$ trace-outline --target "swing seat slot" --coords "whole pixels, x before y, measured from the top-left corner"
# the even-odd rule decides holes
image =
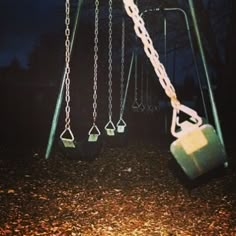
[[[178,163],[185,173],[190,179],[194,179],[215,168],[221,166],[219,165],[227,164],[227,159],[225,151],[223,146],[213,127],[207,124],[191,130],[185,133],[172,143],[170,148],[171,152]]]

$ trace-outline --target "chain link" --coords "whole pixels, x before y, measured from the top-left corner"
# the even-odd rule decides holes
[[[65,5],[65,27],[66,25],[65,32],[65,73],[65,85],[66,89],[65,94],[65,100],[66,104],[65,111],[66,115],[65,120],[65,129],[69,129],[70,127],[70,86],[70,27],[69,29],[70,23],[70,1],[68,0],[66,0]]]
[[[178,109],[181,105],[177,98],[177,96],[175,92],[175,90],[169,79],[165,69],[163,65],[160,61],[159,59],[159,55],[155,49],[154,48],[153,43],[145,27],[144,22],[142,18],[139,14],[139,10],[137,6],[135,4],[133,0],[123,0],[125,8],[127,13],[132,19],[134,23],[134,29],[136,33],[136,34],[142,41],[144,45],[144,50],[146,54],[150,60],[159,79],[161,85],[165,91],[166,95],[170,98],[172,107],[178,110]]]
[[[121,46],[121,76],[120,93],[120,111],[122,108],[124,93],[124,65],[125,59],[124,61],[125,47],[125,20],[123,17],[122,22],[122,29]]]
[[[109,0],[109,25],[108,23],[109,31],[109,39],[108,61],[108,80],[109,78],[108,85],[108,92],[109,96],[108,100],[109,104],[108,107],[109,111],[108,116],[109,114],[109,119],[111,122],[112,116],[112,0]]]
[[[144,66],[142,63],[141,68],[141,86],[140,91],[141,89],[140,94],[140,105],[142,105],[143,107],[144,103]]]
[[[135,85],[134,90],[134,103],[138,103],[138,51],[137,53],[138,49],[136,47],[135,52],[135,73],[134,77],[135,81],[133,82],[135,82],[134,87]]]
[[[99,1],[97,0],[95,2],[95,21],[94,38],[94,76],[93,93],[93,124],[95,125],[96,120],[97,116],[97,73],[98,67],[97,63],[98,59],[98,32],[99,14]]]
[[[150,88],[149,83],[149,78],[147,70],[145,72],[146,86],[146,106],[148,110],[149,104],[149,86]]]

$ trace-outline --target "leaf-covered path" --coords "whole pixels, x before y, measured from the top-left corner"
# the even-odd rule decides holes
[[[166,235],[196,235],[227,235],[232,236],[236,235],[236,177],[235,168],[231,167],[225,172],[204,180],[193,188],[189,188],[191,184],[186,184],[185,180],[177,174],[177,170],[171,163],[172,158],[169,152],[155,145],[138,143],[122,148],[104,148],[99,157],[95,161],[87,162],[76,160],[70,160],[57,154],[47,161],[43,157],[40,153],[29,158],[18,157],[13,160],[0,159],[0,235],[30,235],[34,236],[39,235],[59,236],[65,235],[80,236],[139,235],[143,236]]]

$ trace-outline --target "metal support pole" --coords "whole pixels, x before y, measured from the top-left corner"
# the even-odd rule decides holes
[[[51,128],[49,135],[46,151],[45,156],[46,159],[48,159],[50,155],[54,140],[59,118],[60,113],[61,109],[63,96],[64,92],[64,88],[66,71],[64,69],[64,72],[61,83],[60,88],[58,95],[56,104],[52,121]],[[79,17],[81,8],[83,1],[84,0],[78,0],[78,4],[73,31],[71,38],[71,40],[70,55],[71,55],[74,43],[78,22]]]
[[[133,66],[134,56],[135,58],[134,54],[135,54],[133,51],[130,63],[129,71],[126,85],[125,91],[121,108],[121,113],[120,117],[123,118],[123,116],[125,109],[126,102],[127,98],[127,94],[128,92],[129,86],[131,75],[132,70]]]
[[[220,140],[223,146],[224,146],[224,142],[222,134],[222,132],[219,119],[217,110],[214,97],[212,86],[209,75],[204,51],[201,38],[197,21],[196,16],[193,0],[188,0],[191,14],[193,22],[194,29],[197,37],[197,41],[200,52],[200,53],[202,60],[205,74],[209,93],[210,101],[212,109],[213,116],[216,127],[217,132]]]
[[[163,11],[164,22],[163,20],[164,26],[163,26],[164,28],[164,63],[166,70],[168,69],[167,66],[167,21],[165,12],[162,8],[161,11]],[[167,136],[168,132],[168,108],[167,110],[166,108],[164,117],[165,121],[165,133]]]
[[[164,64],[167,70],[167,21],[165,13],[163,14],[164,18]]]
[[[173,61],[172,76],[172,81],[174,85],[175,85],[176,80],[175,82],[176,72],[176,55],[177,45],[175,41],[175,43],[173,55]]]

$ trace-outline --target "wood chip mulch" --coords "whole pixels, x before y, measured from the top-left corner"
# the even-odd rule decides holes
[[[124,147],[104,148],[96,160],[89,162],[78,160],[71,160],[56,153],[50,160],[45,160],[40,152],[36,153],[29,158],[18,157],[13,160],[0,158],[0,236],[30,235],[35,236],[39,235],[60,236],[66,235],[79,236],[139,235],[150,236],[204,235],[209,236],[214,235],[236,236],[236,173],[234,165],[230,167],[223,173],[210,178],[205,178],[202,182],[191,187],[191,183],[185,184],[182,177],[178,178],[177,171],[171,164],[172,157],[168,150],[162,149],[155,145],[138,143]]]

